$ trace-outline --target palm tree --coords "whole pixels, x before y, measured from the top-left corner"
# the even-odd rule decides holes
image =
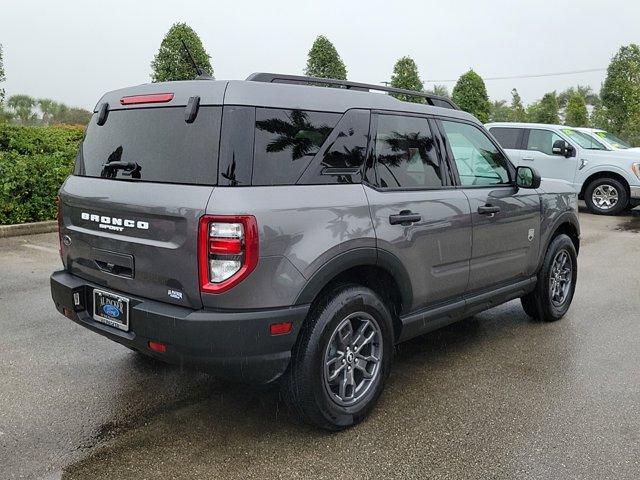
[[[15,116],[19,121],[20,123],[24,125],[32,123],[37,119],[37,115],[33,110],[36,105],[36,100],[27,95],[14,95],[8,98],[7,105],[15,112]]]

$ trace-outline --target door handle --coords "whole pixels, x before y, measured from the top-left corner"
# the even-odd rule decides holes
[[[527,161],[534,161],[534,158],[532,157],[522,157],[522,160]]]
[[[393,214],[389,216],[389,222],[391,225],[395,225],[399,224],[404,226],[408,226],[421,220],[421,215],[412,212],[408,210],[404,210],[397,214]]]
[[[500,212],[500,210],[501,210],[499,206],[486,205],[484,206],[479,206],[478,209],[478,213],[481,214],[485,214],[493,216],[495,214]]]

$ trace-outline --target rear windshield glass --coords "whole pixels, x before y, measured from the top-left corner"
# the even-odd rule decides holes
[[[139,181],[215,185],[217,177],[217,164],[222,107],[200,107],[197,117],[193,123],[185,123],[185,107],[110,110],[105,125],[97,126],[97,114],[93,115],[77,158],[75,174],[84,176]]]

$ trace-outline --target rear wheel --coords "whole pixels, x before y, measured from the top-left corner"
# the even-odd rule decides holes
[[[608,215],[615,215],[627,208],[629,204],[629,200],[626,187],[620,181],[613,178],[600,178],[591,182],[585,190],[584,199],[587,206],[590,211],[597,214]]]
[[[537,282],[534,291],[521,298],[522,307],[529,316],[545,321],[555,321],[561,319],[566,313],[570,306],[575,290],[577,275],[577,256],[574,244],[566,234],[560,234],[553,239],[547,250],[543,264],[538,276]]]
[[[303,420],[329,430],[339,430],[357,424],[371,411],[381,393],[390,369],[393,353],[393,330],[392,319],[387,307],[377,294],[367,288],[359,286],[346,286],[333,291],[314,307],[305,323],[293,352],[290,368],[285,377],[285,394],[288,401]]]

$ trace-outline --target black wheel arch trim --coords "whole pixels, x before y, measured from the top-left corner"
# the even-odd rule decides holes
[[[564,212],[557,218],[549,229],[549,233],[545,239],[543,248],[541,248],[538,261],[538,265],[536,271],[538,272],[542,266],[547,251],[556,233],[563,225],[568,224],[572,226],[577,233],[576,253],[579,253],[580,239],[580,225],[576,214],[570,211]]]
[[[360,247],[342,253],[334,257],[317,270],[307,282],[295,301],[296,305],[311,303],[328,283],[339,275],[352,268],[366,266],[379,267],[388,272],[397,283],[403,309],[410,308],[413,300],[413,296],[410,278],[400,259],[391,252],[374,247]]]

